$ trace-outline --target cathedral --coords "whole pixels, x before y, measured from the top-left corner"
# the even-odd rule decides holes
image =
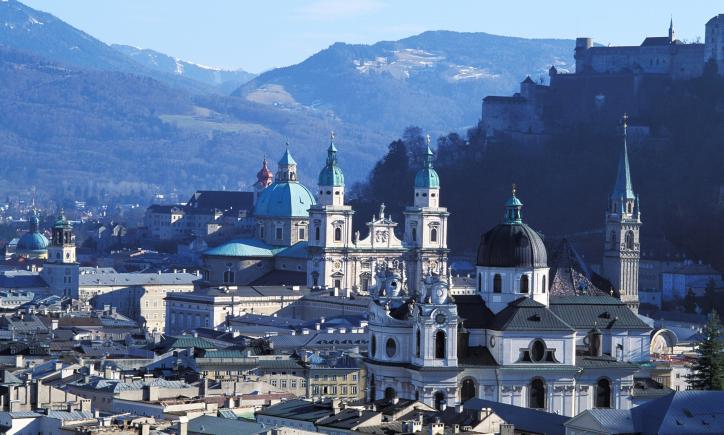
[[[365,237],[361,237],[359,232],[352,233],[354,212],[344,199],[345,188],[343,174],[337,163],[337,149],[332,136],[328,150],[326,165],[319,174],[318,187],[318,203],[309,209],[310,237],[308,244],[307,286],[314,288],[322,287],[344,289],[366,294],[372,286],[378,285],[378,271],[400,277],[400,282],[418,283],[426,273],[443,273],[447,267],[447,219],[449,214],[445,208],[440,206],[440,184],[438,175],[433,166],[433,154],[428,144],[424,158],[424,165],[415,176],[412,203],[405,211],[405,224],[401,240],[396,235],[398,223],[385,213],[384,203],[380,207],[379,213],[366,223],[368,229]]]

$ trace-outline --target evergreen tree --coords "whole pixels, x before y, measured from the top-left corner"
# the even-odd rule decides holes
[[[716,308],[716,294],[715,290],[716,284],[714,280],[710,279],[707,283],[704,296],[702,303],[702,313],[709,313]]]
[[[720,332],[719,318],[715,310],[711,314],[707,323],[702,330],[702,338],[698,343],[696,349],[698,356],[697,361],[691,365],[692,372],[687,378],[692,389],[699,390],[720,390],[724,389],[724,359],[722,353],[724,349],[720,340]]]

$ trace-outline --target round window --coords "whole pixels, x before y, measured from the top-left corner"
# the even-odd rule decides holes
[[[536,362],[542,361],[544,354],[545,350],[545,346],[542,340],[535,340],[531,347],[531,359]]]
[[[389,358],[391,358],[395,356],[396,352],[396,343],[394,339],[390,338],[389,337],[386,343],[386,353]]]

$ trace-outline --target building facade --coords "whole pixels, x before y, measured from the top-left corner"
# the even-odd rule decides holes
[[[363,239],[358,232],[352,232],[354,212],[350,206],[345,204],[344,191],[344,178],[337,162],[337,149],[333,139],[329,145],[327,161],[319,176],[318,187],[319,203],[309,209],[310,229],[311,233],[308,245],[307,286],[314,288],[328,288],[347,289],[364,294],[376,283],[379,274],[392,274],[415,287],[424,274],[430,272],[441,273],[447,269],[447,220],[449,213],[440,204],[440,184],[438,175],[433,167],[433,154],[430,148],[429,143],[424,158],[424,166],[416,174],[411,206],[405,210],[405,226],[402,240],[395,235],[398,224],[385,214],[385,205],[381,204],[379,214],[367,223],[368,233]]]

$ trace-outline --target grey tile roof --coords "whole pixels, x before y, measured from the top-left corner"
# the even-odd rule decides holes
[[[519,407],[494,401],[485,400],[477,398],[473,398],[465,402],[464,409],[470,409],[479,410],[485,408],[489,408],[508,423],[514,424],[516,431],[520,431],[529,432],[537,434],[556,435],[565,435],[565,430],[563,423],[567,421],[569,417],[563,416],[529,408]]]
[[[61,411],[49,410],[47,414],[49,418],[58,419],[62,421],[73,420],[90,420],[95,418],[92,412],[86,411]]]
[[[262,425],[258,423],[213,416],[204,415],[206,416],[200,416],[189,421],[188,426],[188,431],[192,433],[209,434],[253,434],[266,432]]]
[[[567,323],[577,329],[591,329],[595,326],[601,329],[637,329],[648,330],[652,329],[624,304],[617,299],[607,295],[595,296],[576,296],[550,297],[550,310]]]
[[[631,434],[636,432],[630,410],[614,409],[599,409],[596,408],[588,410],[588,413],[604,427],[613,433],[618,434]]]
[[[48,286],[38,272],[34,272],[22,270],[17,270],[13,271],[8,271],[0,273],[0,288],[43,288]]]
[[[135,286],[158,285],[193,285],[193,282],[201,278],[195,274],[179,272],[174,273],[115,273],[111,274],[101,273],[92,273],[79,275],[79,285],[88,287],[97,286]]]
[[[334,415],[330,416],[317,422],[317,426],[321,426],[325,427],[350,430],[378,415],[378,412],[369,410],[359,411],[356,409],[345,409]]]
[[[547,307],[531,298],[524,297],[514,301],[496,315],[494,321],[487,326],[490,329],[501,331],[537,331],[544,330],[567,331],[575,331],[572,327]]]
[[[628,368],[633,370],[637,370],[640,368],[636,364],[615,360],[617,359],[606,355],[600,357],[588,356],[577,356],[576,361],[576,366],[586,369],[586,368],[593,369],[620,368]]]
[[[459,295],[454,297],[454,303],[456,304],[458,315],[463,320],[463,324],[466,328],[477,329],[485,329],[493,321],[495,316],[482,299],[477,295]]]
[[[316,404],[303,400],[290,400],[288,401],[279,403],[257,411],[257,415],[265,415],[277,417],[311,422],[315,422],[320,419],[325,418],[333,414],[331,407],[320,404]]]

